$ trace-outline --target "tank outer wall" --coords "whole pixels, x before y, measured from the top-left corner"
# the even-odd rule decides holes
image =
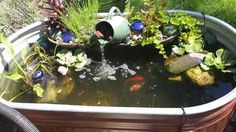
[[[137,131],[146,131],[169,132],[221,132],[225,129],[228,124],[233,112],[236,101],[236,99],[227,104],[215,110],[199,114],[193,115],[174,116],[172,115],[151,115],[129,114],[115,114],[80,112],[66,112],[34,111],[30,110],[18,109],[21,113],[27,117],[40,131],[45,132],[65,132],[90,131],[88,132],[97,131],[130,131],[128,132]]]

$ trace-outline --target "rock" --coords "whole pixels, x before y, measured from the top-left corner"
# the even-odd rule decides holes
[[[179,57],[172,57],[172,58],[165,61],[164,64],[166,65],[167,69],[169,72],[177,74],[187,70],[191,68],[200,64],[203,60],[206,55],[201,53],[192,53]]]
[[[173,81],[179,81],[177,82],[183,81],[183,77],[179,75],[180,76],[172,76],[168,77],[168,80]]]
[[[56,81],[54,80],[48,80],[47,83],[46,89],[45,89],[43,97],[38,100],[37,102],[41,103],[56,102],[57,100],[57,92]]]
[[[201,66],[197,66],[195,67],[190,69],[186,71],[187,76],[193,81],[191,82],[198,84],[200,86],[204,86],[211,85],[215,83],[215,76],[213,72],[211,71],[205,71],[201,68],[199,67]]]

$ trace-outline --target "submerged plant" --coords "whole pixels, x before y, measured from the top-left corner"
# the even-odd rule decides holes
[[[205,58],[203,63],[201,63],[201,67],[205,70],[208,70],[212,68],[213,67],[219,70],[220,70],[225,73],[236,73],[236,68],[233,68],[234,65],[235,67],[236,61],[236,55],[231,51],[224,49],[218,49],[215,54],[210,52],[210,53],[207,54]]]

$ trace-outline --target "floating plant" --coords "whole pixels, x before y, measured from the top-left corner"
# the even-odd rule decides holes
[[[73,51],[66,50],[68,49],[62,49],[64,50],[60,51],[56,54],[57,58],[56,60],[59,64],[63,65],[58,67],[58,71],[64,75],[66,75],[69,69],[68,69],[69,67],[78,68],[82,68],[87,64],[88,58],[87,60],[87,55],[81,50],[80,49],[76,50],[74,56],[72,52]]]
[[[235,53],[234,53],[231,51],[224,49],[218,49],[216,52],[216,57],[213,52],[212,54],[211,52],[207,54],[203,62],[202,64],[201,62],[201,67],[206,70],[208,70],[212,68],[210,67],[215,67],[217,69],[223,71],[221,72],[230,73],[236,73],[236,68],[234,68],[234,67],[236,63],[236,57]]]

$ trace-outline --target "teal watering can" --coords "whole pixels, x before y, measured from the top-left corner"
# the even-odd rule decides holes
[[[112,7],[109,12],[108,16],[104,19],[97,23],[95,27],[96,32],[95,34],[97,37],[100,44],[116,44],[121,43],[126,41],[129,36],[130,32],[129,23],[127,19],[123,17],[120,11],[117,7]],[[115,11],[117,11],[117,15],[113,15]]]

